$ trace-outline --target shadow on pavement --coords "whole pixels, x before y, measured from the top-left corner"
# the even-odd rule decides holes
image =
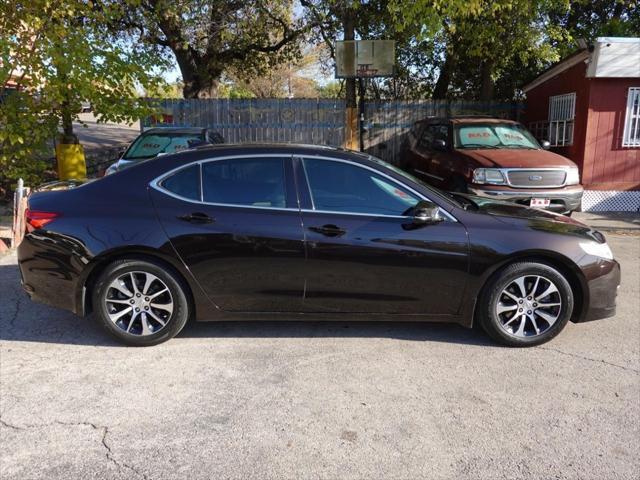
[[[320,321],[285,321],[193,322],[189,322],[177,338],[309,338],[324,337],[347,338],[388,338],[404,340],[455,343],[474,345],[494,345],[483,333],[456,325],[418,322]],[[0,265],[0,291],[2,298],[0,305],[0,341],[56,343],[61,344],[123,347],[103,330],[93,318],[80,318],[69,312],[33,302],[21,289],[18,265]]]

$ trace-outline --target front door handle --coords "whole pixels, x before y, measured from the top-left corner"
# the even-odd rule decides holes
[[[322,226],[316,227],[309,227],[309,230],[329,237],[336,237],[344,235],[346,232],[346,230],[342,229],[335,225],[331,224],[327,224]]]
[[[182,215],[177,217],[178,219],[186,221],[191,223],[198,224],[202,224],[213,223],[214,219],[208,215],[204,213],[198,212],[194,212],[194,213]]]

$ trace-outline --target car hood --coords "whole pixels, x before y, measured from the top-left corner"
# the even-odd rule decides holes
[[[489,215],[499,222],[515,227],[521,227],[553,233],[575,236],[600,242],[605,242],[603,235],[590,227],[570,217],[545,210],[523,206],[509,202],[494,200],[472,195],[458,194],[467,198],[477,205],[476,213]]]
[[[540,149],[535,150],[529,149],[483,149],[465,150],[456,150],[457,153],[473,160],[481,167],[490,168],[522,168],[551,167],[576,167],[575,163],[565,157],[552,152]]]

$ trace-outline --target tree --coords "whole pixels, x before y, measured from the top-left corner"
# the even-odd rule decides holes
[[[121,3],[113,1],[66,0],[63,6],[55,0],[0,2],[0,98],[4,99],[0,107],[0,168],[3,182],[23,172],[41,169],[42,164],[35,161],[49,148],[61,125],[63,130],[62,142],[74,142],[73,121],[77,119],[82,101],[90,101],[99,121],[133,121],[151,112],[151,108],[138,94],[139,89],[155,89],[163,82],[158,72],[164,61],[154,52],[139,45],[127,43],[110,35],[105,27],[119,20],[125,12]]]
[[[296,60],[300,54],[299,41],[314,26],[293,18],[293,0],[257,0],[249,2],[242,0],[139,0],[134,4],[129,4],[127,19],[119,24],[119,29],[147,44],[170,50],[175,57],[182,75],[185,98],[208,98],[215,97],[223,75],[231,69],[241,70],[248,76],[259,76],[272,67]]]

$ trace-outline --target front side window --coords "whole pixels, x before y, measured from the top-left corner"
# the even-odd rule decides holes
[[[161,186],[168,191],[181,197],[193,200],[200,201],[200,180],[199,165],[196,164],[182,169],[168,177],[161,182]]]
[[[521,125],[508,123],[479,124],[466,124],[456,125],[455,130],[455,136],[456,148],[467,149],[495,148],[506,149],[536,149],[540,148],[538,144],[531,134]]]
[[[640,87],[631,87],[628,92],[627,104],[622,146],[625,147],[640,147]]]
[[[202,163],[202,178],[203,198],[205,202],[222,204],[285,208],[286,201],[285,196],[284,158],[237,158]]]
[[[370,170],[348,163],[336,161],[316,159],[304,159],[303,162],[311,193],[314,209],[322,211],[400,216],[418,203],[419,198],[395,182]]]

